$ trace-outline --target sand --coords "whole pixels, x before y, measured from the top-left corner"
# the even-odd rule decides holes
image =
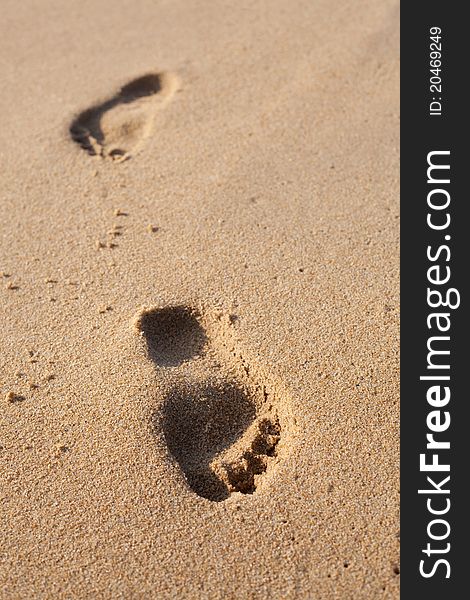
[[[2,599],[90,598],[327,599],[397,598],[399,581],[398,274],[398,12],[397,1],[287,0],[223,2],[147,0],[66,3],[53,0],[7,2],[2,3],[0,47],[3,86],[0,93],[1,215],[0,269],[1,337],[0,457],[1,521],[0,592]]]

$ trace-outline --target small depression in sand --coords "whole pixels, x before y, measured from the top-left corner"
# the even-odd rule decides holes
[[[169,367],[175,367],[190,359],[203,353],[207,340],[206,334],[198,320],[196,312],[185,306],[173,306],[157,309],[144,310],[139,316],[136,327],[143,333],[146,342],[149,356],[158,366]]]
[[[269,463],[276,454],[276,447],[280,437],[280,424],[267,418],[257,419],[256,403],[247,391],[233,383],[224,382],[186,388],[179,387],[172,390],[165,399],[163,407],[163,430],[168,449],[181,468],[191,489],[199,495],[213,501],[225,500],[234,492],[253,494],[257,486],[256,478],[266,472]]]
[[[190,488],[200,496],[213,501],[223,501],[235,492],[253,495],[264,476],[278,461],[278,444],[281,438],[281,425],[278,414],[279,397],[267,391],[266,385],[252,379],[251,372],[240,353],[229,350],[224,335],[219,339],[212,338],[201,325],[199,312],[183,305],[143,310],[137,320],[137,326],[146,341],[148,356],[159,368],[160,375],[164,378],[168,367],[177,379],[170,387],[154,417],[154,428],[156,435],[163,434],[169,452],[181,469]],[[203,378],[191,374],[191,360],[198,356],[204,361],[206,353],[217,357],[216,361],[208,359],[206,373]],[[240,380],[228,375],[224,363],[229,357],[239,362]],[[177,368],[187,362],[183,375],[179,377]]]
[[[72,122],[69,129],[71,138],[90,154],[118,161],[126,160],[136,154],[153,131],[155,115],[171,98],[178,87],[178,78],[173,73],[150,73],[133,80],[119,89],[119,91],[103,102],[96,104],[80,113]]]

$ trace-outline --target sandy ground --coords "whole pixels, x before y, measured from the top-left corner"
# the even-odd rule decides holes
[[[146,0],[65,3],[54,0],[3,1],[0,22],[0,152],[1,158],[0,337],[1,599],[89,598],[328,599],[397,598],[399,577],[398,460],[398,6],[394,0],[285,0],[229,2]]]

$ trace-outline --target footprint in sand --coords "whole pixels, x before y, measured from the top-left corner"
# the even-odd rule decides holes
[[[228,318],[200,313],[184,305],[143,310],[137,317],[136,326],[145,341],[148,355],[158,368],[160,379],[166,382],[164,397],[155,415],[154,424],[156,434],[163,436],[170,454],[180,467],[190,488],[200,496],[213,501],[223,501],[233,493],[252,494],[265,486],[288,451],[294,423],[285,391],[258,366],[248,364],[238,343],[232,321]]]
[[[171,73],[151,73],[140,77],[123,86],[117,93],[107,100],[83,111],[71,123],[69,130],[72,139],[91,155],[96,155],[118,161],[126,160],[137,153],[151,134],[153,130],[155,116],[159,109],[166,105],[178,88],[179,82],[177,76]]]

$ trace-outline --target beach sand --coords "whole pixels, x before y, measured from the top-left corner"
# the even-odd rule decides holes
[[[0,93],[1,217],[0,267],[1,339],[0,457],[1,514],[0,596],[6,599],[192,599],[355,599],[399,598],[399,374],[398,195],[399,189],[398,6],[396,1],[288,0],[223,2],[148,0],[65,3],[52,0],[13,2],[2,2],[0,49],[2,88]]]

